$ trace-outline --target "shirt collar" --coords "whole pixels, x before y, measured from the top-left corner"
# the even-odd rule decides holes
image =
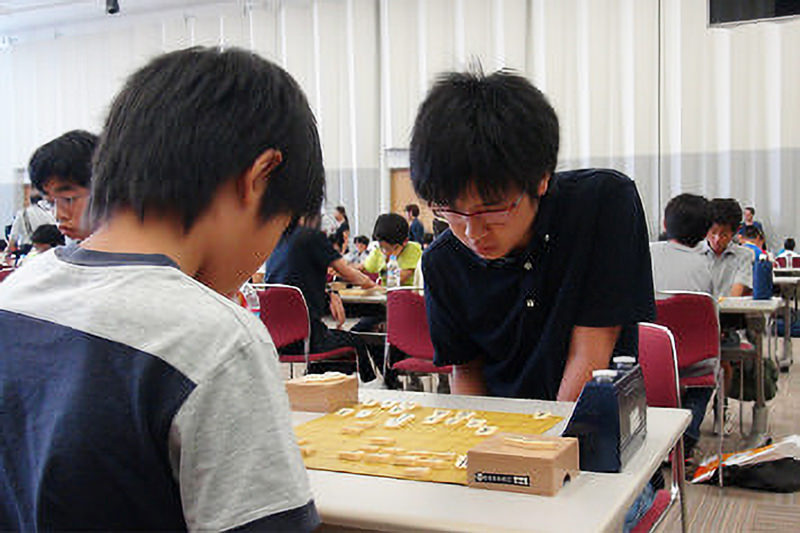
[[[177,264],[170,258],[162,254],[111,253],[82,248],[74,242],[62,247],[58,247],[55,251],[56,256],[61,260],[71,264],[83,266],[162,266],[179,268]]]

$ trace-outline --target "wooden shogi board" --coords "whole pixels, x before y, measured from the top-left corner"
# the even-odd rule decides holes
[[[447,409],[420,407],[405,411],[416,415],[413,420],[400,428],[390,429],[385,427],[386,421],[397,416],[389,414],[389,408],[382,408],[380,402],[375,405],[353,405],[354,412],[347,416],[331,413],[296,427],[295,431],[302,448],[312,452],[304,458],[306,468],[405,479],[419,479],[406,473],[406,466],[339,459],[339,451],[356,451],[370,445],[370,437],[390,437],[396,439],[393,444],[381,448],[403,448],[406,452],[393,455],[407,455],[411,452],[452,452],[457,460],[448,460],[445,468],[432,468],[429,475],[423,479],[429,481],[467,485],[466,461],[459,468],[455,464],[461,456],[466,456],[467,451],[490,436],[476,435],[476,429],[466,427],[466,420],[454,425],[446,424],[446,420],[460,413],[473,412],[473,419],[485,419],[487,426],[496,426],[498,432],[522,434],[542,434],[559,422],[562,418],[549,413],[529,414],[482,411],[463,411],[452,409],[450,415],[437,424],[424,424],[423,420],[435,412]],[[376,425],[357,435],[343,434],[341,429],[353,426],[356,421],[374,421]],[[372,415],[362,418],[355,418],[355,414],[365,409],[373,409]]]

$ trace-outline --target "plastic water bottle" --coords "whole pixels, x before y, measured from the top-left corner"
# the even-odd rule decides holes
[[[400,287],[400,268],[395,255],[391,255],[389,260],[387,264],[387,274],[386,278],[387,282],[386,284],[387,288]]]
[[[260,318],[260,301],[256,290],[246,281],[239,290],[243,298],[243,306],[252,312],[256,317]]]
[[[767,255],[762,253],[753,264],[753,299],[758,300],[767,300],[772,298],[773,290],[773,280],[772,263]]]

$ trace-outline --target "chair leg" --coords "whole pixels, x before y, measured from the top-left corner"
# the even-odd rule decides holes
[[[685,493],[684,489],[685,485],[684,441],[681,435],[672,454],[672,467],[673,489],[677,488],[680,507],[681,529],[682,533],[686,533],[687,529],[686,522],[686,512]]]
[[[719,479],[719,487],[723,489],[723,442],[725,430],[724,409],[725,394],[724,383],[724,372],[721,366],[718,369],[718,383],[717,392],[718,396],[717,407],[720,424],[718,447],[718,451],[719,465],[718,469]]]

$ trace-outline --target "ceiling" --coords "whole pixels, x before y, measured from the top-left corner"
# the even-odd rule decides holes
[[[0,36],[12,36],[26,32],[88,22],[99,22],[108,17],[122,17],[142,15],[159,11],[191,8],[211,4],[237,3],[242,5],[260,3],[249,0],[119,0],[120,12],[114,16],[105,13],[105,0],[0,0]]]

